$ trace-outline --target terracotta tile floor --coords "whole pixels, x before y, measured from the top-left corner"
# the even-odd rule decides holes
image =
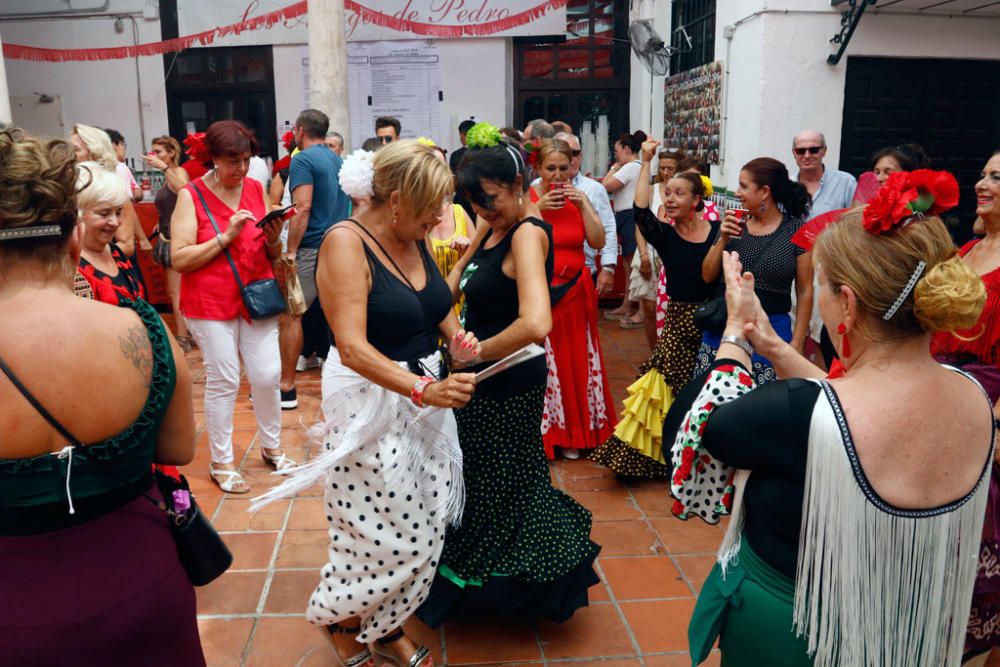
[[[712,554],[722,538],[722,528],[670,518],[668,494],[663,483],[644,483],[624,488],[606,469],[585,461],[558,460],[551,468],[554,482],[594,512],[593,538],[604,546],[597,564],[603,583],[591,589],[591,604],[566,623],[510,624],[455,622],[436,632],[411,619],[407,632],[432,649],[437,665],[573,665],[589,663],[609,667],[632,665],[681,666],[690,664],[686,651],[686,630],[695,595],[712,562]],[[236,556],[232,570],[209,586],[198,589],[199,626],[210,667],[332,666],[337,662],[323,637],[304,620],[304,610],[321,564],[325,563],[326,529],[317,490],[296,499],[275,504],[257,515],[247,514],[248,496],[224,496],[208,478],[208,443],[202,431],[195,461],[183,471]],[[641,330],[621,330],[614,322],[601,322],[605,361],[618,407],[648,350]],[[290,455],[300,461],[311,452],[305,431],[320,415],[320,379],[318,370],[298,374],[299,409],[283,412],[283,438]],[[234,441],[242,471],[256,493],[274,484],[260,457],[254,419],[245,381],[236,406]],[[200,429],[204,375],[197,350],[188,356],[196,378],[195,397]],[[718,665],[717,653],[707,664]]]

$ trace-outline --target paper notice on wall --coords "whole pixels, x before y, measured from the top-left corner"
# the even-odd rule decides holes
[[[390,116],[398,119],[402,127],[402,136],[406,138],[427,137],[442,141],[440,118],[440,62],[436,46],[430,41],[384,41],[348,43],[348,62],[350,85],[350,104],[352,141],[357,147],[367,138],[375,135],[374,120],[380,116]]]

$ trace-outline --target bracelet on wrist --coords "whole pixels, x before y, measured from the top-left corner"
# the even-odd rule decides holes
[[[752,359],[754,351],[752,346],[748,340],[742,337],[733,335],[725,335],[721,340],[720,345],[728,343],[736,346],[743,350]]]
[[[223,242],[222,238],[222,234],[217,234],[215,238],[215,239],[218,244],[220,248],[223,252],[226,248],[226,244]]]
[[[419,408],[425,407],[424,400],[424,394],[427,386],[435,381],[434,379],[428,376],[422,376],[416,381],[411,390],[411,401]]]
[[[601,267],[601,271],[604,271],[614,275],[615,272],[615,267],[612,265],[608,265]]]

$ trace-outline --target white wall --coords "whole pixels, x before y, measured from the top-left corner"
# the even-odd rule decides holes
[[[142,145],[140,129],[144,123],[146,142],[168,130],[162,57],[139,57],[139,84],[134,59],[54,63],[5,59],[10,97],[27,97],[38,93],[61,96],[64,123],[68,132],[75,122],[118,129],[126,137],[129,157],[137,157],[145,151]],[[124,18],[124,31],[120,34],[114,31],[114,15],[97,18],[62,17],[38,21],[0,20],[0,31],[5,42],[52,48],[92,48],[132,45],[133,39],[131,19]],[[137,13],[138,43],[161,40],[159,20],[145,20],[141,15],[145,0],[113,0],[108,11],[116,14]],[[66,7],[65,3],[29,3],[4,0],[0,5],[0,14]],[[140,123],[140,90],[142,102]]]
[[[828,41],[840,30],[840,13],[825,0],[732,0],[719,3],[716,26],[716,58],[726,60],[727,75],[724,85],[726,123],[723,152],[725,163],[721,169],[713,169],[713,181],[734,188],[740,165],[757,156],[768,155],[782,160],[795,172],[790,143],[796,131],[813,127],[825,133],[829,147],[827,163],[835,166],[839,161],[847,61],[852,56],[1000,59],[1000,19],[921,16],[869,11],[864,15],[839,65],[827,65],[826,58],[837,48]],[[746,18],[735,30],[727,58],[726,27]]]
[[[631,51],[630,60],[630,131],[641,129],[654,138],[663,135],[664,76],[653,76]],[[640,19],[653,19],[654,30],[666,43],[670,44],[670,3],[654,0],[640,0],[631,6],[629,14],[629,22]]]

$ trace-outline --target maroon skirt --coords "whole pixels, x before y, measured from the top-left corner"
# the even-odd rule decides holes
[[[117,510],[69,528],[32,536],[0,536],[0,657],[2,664],[40,667],[133,665],[203,667],[205,663],[197,627],[195,592],[180,563],[165,514],[142,495]]]

